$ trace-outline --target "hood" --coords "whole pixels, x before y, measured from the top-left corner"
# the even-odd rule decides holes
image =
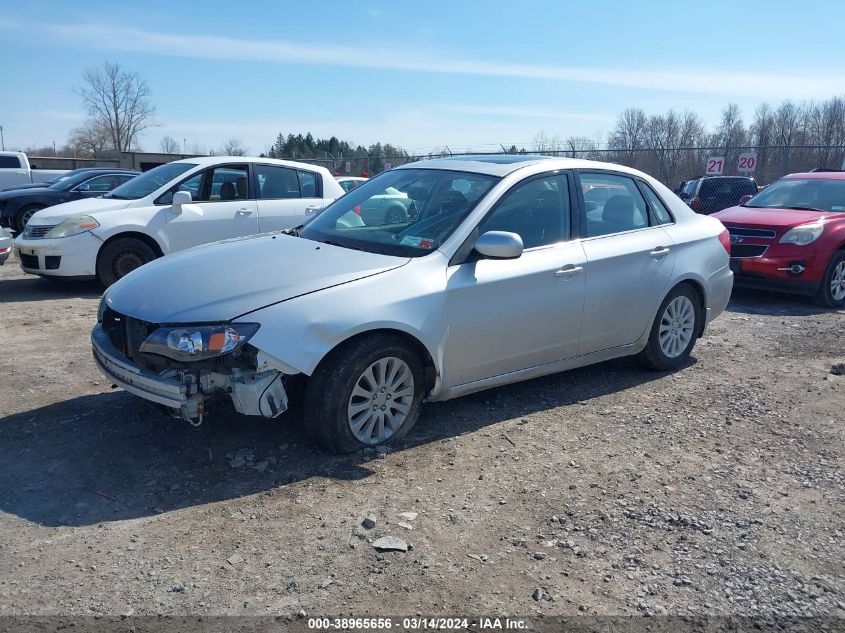
[[[57,192],[48,188],[48,187],[39,186],[37,187],[30,187],[7,189],[0,191],[0,200],[5,200],[25,195],[36,195],[46,193],[52,194]]]
[[[7,187],[0,190],[0,195],[6,194],[10,192],[16,191],[38,189],[45,189],[49,187],[43,183],[29,183],[15,186]]]
[[[197,247],[161,258],[137,269],[110,287],[103,297],[110,308],[122,314],[153,323],[189,323],[229,321],[238,316],[281,301],[390,270],[407,263],[410,259],[356,251],[279,233],[241,238]]]
[[[45,208],[34,215],[29,223],[33,225],[56,225],[69,218],[81,215],[90,215],[95,216],[99,213],[120,210],[124,209],[135,201],[129,200],[105,198],[84,198],[81,199]]]
[[[726,225],[768,228],[775,230],[789,228],[803,224],[811,223],[823,217],[838,216],[836,212],[821,212],[800,210],[782,209],[758,208],[736,206],[711,214]]]

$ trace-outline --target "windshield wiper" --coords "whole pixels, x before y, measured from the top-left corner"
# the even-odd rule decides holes
[[[826,210],[813,207],[805,206],[790,206],[786,208],[797,210],[803,210],[819,212],[827,212]]]
[[[115,195],[111,193],[109,193],[101,197],[124,200],[130,199],[128,198],[123,196]]]
[[[316,240],[319,242],[324,244],[331,245],[343,248],[347,248],[352,250],[363,251],[364,249],[339,243],[331,240]]]
[[[297,237],[301,236],[300,235],[301,229],[303,228],[304,224],[298,226],[287,229],[281,231],[281,233]]]

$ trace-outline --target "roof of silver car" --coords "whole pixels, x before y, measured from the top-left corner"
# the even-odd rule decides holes
[[[546,156],[516,154],[518,155],[467,155],[425,160],[406,164],[396,168],[417,168],[465,171],[503,177],[520,168],[554,158]]]

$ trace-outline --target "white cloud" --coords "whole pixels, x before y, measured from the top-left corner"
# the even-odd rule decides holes
[[[305,43],[243,39],[221,36],[158,32],[103,24],[31,24],[26,27],[35,34],[39,32],[52,38],[83,46],[88,50],[94,48],[193,58],[239,60],[355,67],[477,76],[524,78],[550,81],[579,82],[662,91],[754,97],[758,99],[794,97],[809,98],[830,96],[832,86],[845,84],[842,70],[796,74],[686,68],[641,69],[620,67],[598,68],[491,61],[444,56],[428,52],[419,54],[380,50],[365,46],[357,47],[331,45],[317,42]],[[4,22],[0,22],[0,28],[13,28]]]

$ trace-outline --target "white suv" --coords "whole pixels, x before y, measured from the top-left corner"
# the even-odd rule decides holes
[[[229,157],[206,157],[181,160],[154,168],[99,198],[80,200],[47,208],[34,214],[15,243],[22,269],[27,273],[55,277],[97,277],[106,287],[136,268],[158,257],[196,245],[231,238],[280,230],[300,225],[345,192],[330,173],[323,167],[294,162],[261,158]]]

